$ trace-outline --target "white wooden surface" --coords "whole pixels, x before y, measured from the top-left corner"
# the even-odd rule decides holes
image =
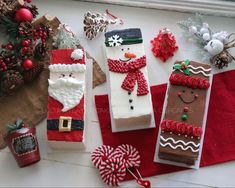
[[[200,57],[197,53],[197,48],[191,43],[185,40],[181,35],[181,30],[175,25],[176,21],[187,18],[190,14],[163,11],[148,9],[133,8],[113,5],[107,5],[67,0],[35,0],[41,14],[49,13],[56,16],[62,21],[70,25],[72,29],[81,37],[81,42],[88,51],[96,58],[103,68],[105,63],[102,46],[104,40],[103,35],[93,41],[87,41],[84,37],[83,33],[82,16],[87,10],[103,12],[107,8],[124,20],[126,28],[131,27],[139,27],[142,29],[148,63],[149,74],[151,85],[165,83],[169,75],[172,64],[176,59],[185,59],[187,58],[200,61]],[[27,187],[31,187],[35,186],[40,187],[60,187],[104,187],[98,172],[92,165],[90,161],[90,153],[67,152],[65,153],[47,153],[46,132],[46,121],[43,121],[37,128],[42,160],[36,164],[22,169],[18,168],[12,156],[7,149],[0,151],[0,186]],[[234,177],[235,171],[235,162],[229,162],[223,164],[202,168],[198,170],[190,170],[153,177],[149,178],[152,182],[153,187],[235,187],[235,181]],[[151,53],[149,41],[154,37],[160,28],[165,26],[168,27],[175,34],[179,46],[179,50],[172,60],[164,64],[155,59]],[[98,121],[93,102],[90,117],[93,121],[89,126],[89,148],[91,150],[97,146],[102,144]],[[234,19],[230,18],[214,17],[207,17],[207,20],[214,30],[227,30],[229,33],[235,31]],[[107,93],[106,84],[102,86],[98,87],[94,90],[93,94],[102,94]],[[128,187],[136,187],[136,183],[132,181],[121,183],[121,186]],[[235,69],[235,64],[229,67],[229,69]]]

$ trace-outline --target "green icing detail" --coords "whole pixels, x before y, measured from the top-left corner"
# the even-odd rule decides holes
[[[174,64],[173,69],[176,70],[183,71],[184,74],[189,75],[190,74],[188,66],[190,63],[190,62],[187,58],[186,60],[180,63]]]

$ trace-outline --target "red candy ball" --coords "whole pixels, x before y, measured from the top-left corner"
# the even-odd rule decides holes
[[[24,69],[28,70],[32,68],[33,67],[33,63],[30,59],[26,59],[23,63],[23,65]]]
[[[188,112],[189,110],[189,108],[185,106],[184,108],[184,112]]]
[[[24,47],[28,47],[30,43],[30,41],[29,40],[25,40],[24,39],[23,44]]]
[[[8,44],[7,47],[8,50],[12,50],[13,48],[12,44]]]
[[[20,23],[21,22],[32,22],[33,18],[33,15],[29,9],[25,8],[20,8],[20,9],[16,11],[15,20]]]

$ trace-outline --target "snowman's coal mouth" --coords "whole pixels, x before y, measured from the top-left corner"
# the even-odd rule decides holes
[[[126,60],[120,59],[119,60],[123,62],[127,62],[131,60],[131,58],[130,58]]]

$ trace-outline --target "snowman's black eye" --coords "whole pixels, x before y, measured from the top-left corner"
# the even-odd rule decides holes
[[[123,47],[121,50],[124,51]]]
[[[69,77],[72,77],[73,73],[71,73],[70,72]]]
[[[130,50],[130,48],[127,48],[127,50]]]
[[[65,77],[65,74],[61,74],[62,77]]]

